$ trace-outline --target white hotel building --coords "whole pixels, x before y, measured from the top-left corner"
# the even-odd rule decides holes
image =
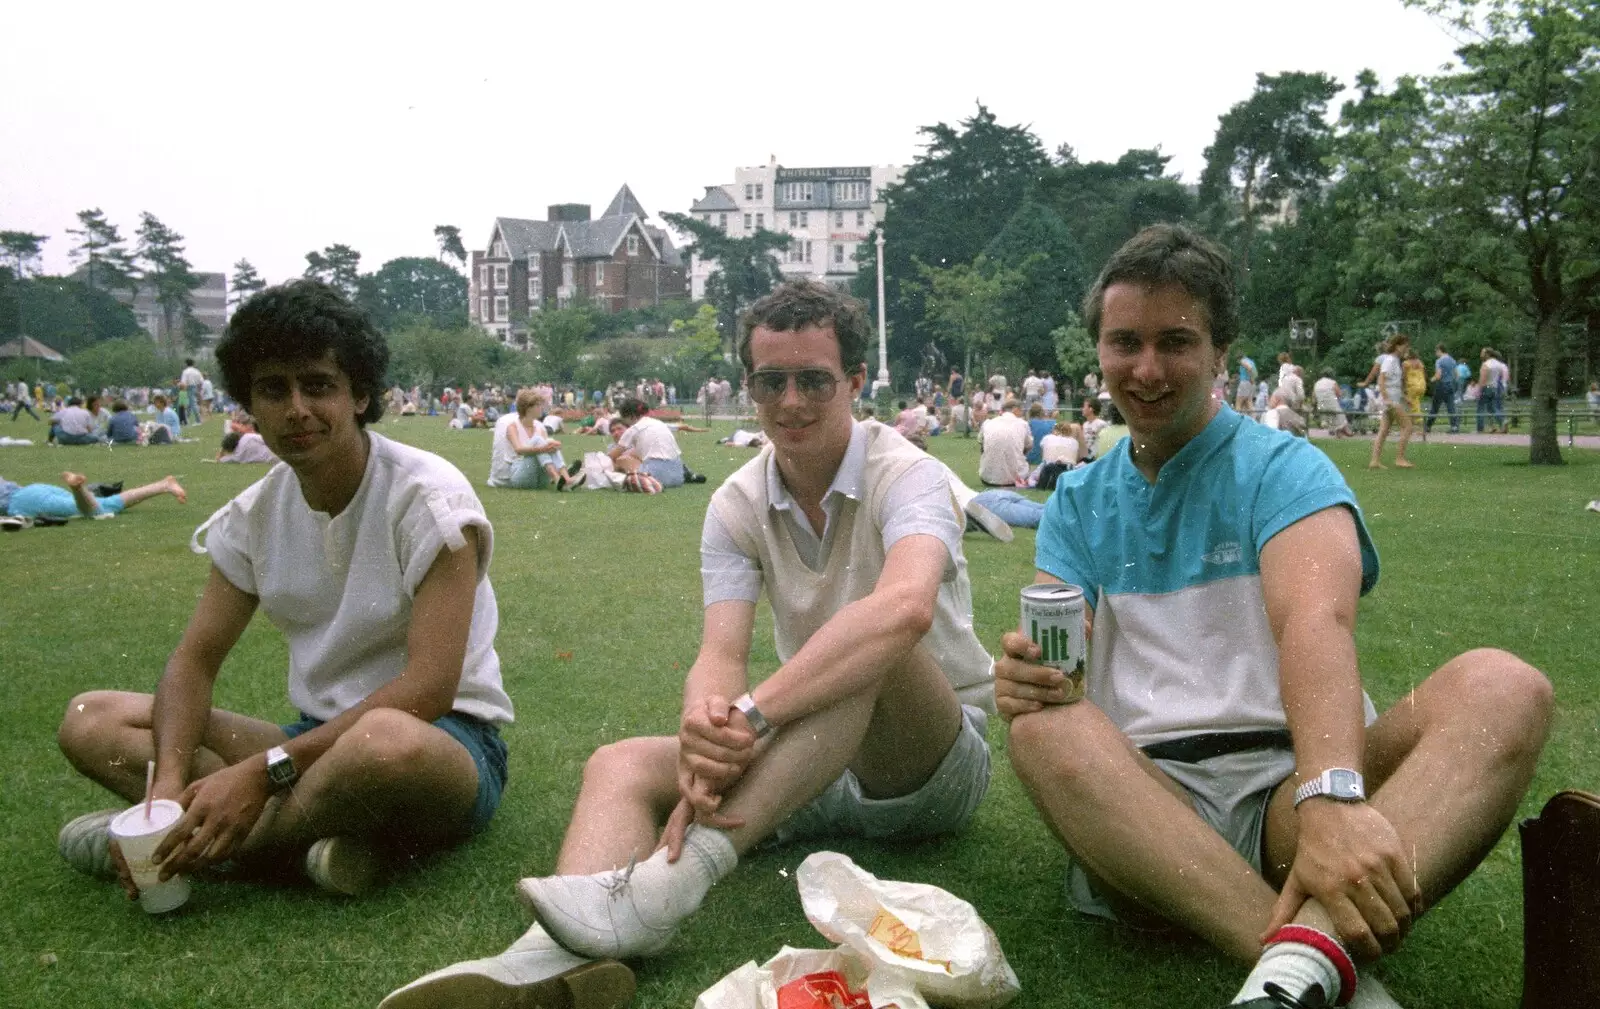
[[[897,166],[797,168],[781,167],[774,158],[767,165],[736,169],[734,182],[706,188],[705,195],[691,206],[691,215],[735,237],[748,237],[760,229],[789,234],[792,240],[787,251],[777,253],[785,278],[808,277],[847,289],[855,275],[857,246],[875,241],[876,212],[882,210],[880,188],[900,181],[904,170]],[[703,300],[706,281],[716,265],[695,255],[691,267],[691,297]]]

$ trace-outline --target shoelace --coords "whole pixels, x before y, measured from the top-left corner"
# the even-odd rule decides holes
[[[636,855],[630,855],[629,862],[623,870],[613,872],[610,879],[604,884],[610,897],[619,897],[624,894],[634,872],[637,861]]]

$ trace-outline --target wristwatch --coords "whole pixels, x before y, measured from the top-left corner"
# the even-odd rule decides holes
[[[774,728],[761,713],[755,704],[751,695],[748,691],[733,702],[732,707],[742,713],[754,732],[758,740],[772,733]]]
[[[283,747],[275,746],[266,751],[266,767],[268,779],[275,788],[285,788],[293,785],[298,779],[299,773],[291,757]]]
[[[1320,796],[1343,802],[1363,802],[1366,798],[1363,776],[1355,770],[1344,768],[1333,768],[1324,771],[1318,776],[1302,783],[1294,792],[1294,806],[1298,807],[1304,800]]]

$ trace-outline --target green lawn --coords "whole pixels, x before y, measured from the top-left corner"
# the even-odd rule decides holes
[[[749,455],[703,434],[682,436],[688,460],[711,481],[656,497],[480,490],[497,533],[493,577],[502,614],[498,646],[519,719],[508,731],[512,780],[497,822],[483,838],[403,873],[376,897],[342,902],[299,887],[201,884],[185,913],[152,921],[111,887],[71,872],[55,854],[55,831],[68,817],[113,803],[68,768],[52,732],[73,693],[100,686],[150,691],[203,583],[207,562],[186,549],[192,529],[261,471],[206,463],[221,432],[213,420],[195,444],[150,449],[0,448],[0,474],[22,483],[55,479],[67,467],[132,485],[175,472],[191,491],[188,506],[158,498],[115,520],[27,531],[0,539],[0,679],[15,705],[0,750],[8,781],[0,792],[0,1006],[369,1006],[412,977],[457,959],[496,953],[524,928],[513,881],[551,867],[585,757],[598,744],[634,733],[674,731],[681,678],[696,650],[699,627],[698,530],[710,490]],[[1569,452],[1563,469],[1529,469],[1525,450],[1414,445],[1415,472],[1364,470],[1367,443],[1326,443],[1361,498],[1384,561],[1382,584],[1363,602],[1358,637],[1367,686],[1382,708],[1454,653],[1482,644],[1510,648],[1548,672],[1562,713],[1523,815],[1560,787],[1600,785],[1600,684],[1593,675],[1595,572],[1600,569],[1600,516],[1582,510],[1600,491],[1600,453]],[[989,797],[963,836],[899,849],[844,842],[837,846],[878,876],[934,882],[972,901],[998,934],[1023,984],[1022,1006],[1222,1006],[1243,975],[1196,941],[1146,936],[1080,919],[1067,909],[1059,886],[1063,859],[1004,761],[1004,730],[993,727],[997,771]],[[1395,996],[1412,1009],[1515,1006],[1519,994],[1521,950],[1520,861],[1513,831],[1458,892],[1427,917],[1382,972]],[[681,1006],[743,960],[823,942],[802,916],[792,876],[805,851],[792,848],[754,856],[714,892],[666,956],[640,966],[638,1006]],[[258,619],[223,670],[218,704],[285,721],[283,643]],[[1015,619],[1017,587],[1032,579],[1032,533],[1009,545],[967,537],[980,634],[991,642]],[[406,420],[377,430],[446,455],[480,486],[488,467],[489,432],[451,432],[439,420]],[[933,450],[975,480],[976,442],[942,436]],[[0,433],[43,438],[43,426],[0,423]],[[757,673],[773,668],[770,640],[757,640]],[[598,447],[599,439],[569,437],[568,452]]]

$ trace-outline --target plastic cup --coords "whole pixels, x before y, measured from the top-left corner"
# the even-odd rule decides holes
[[[190,893],[189,881],[180,874],[163,881],[158,879],[159,867],[150,858],[172,826],[183,814],[183,808],[173,800],[154,800],[147,817],[145,804],[141,802],[114,817],[110,826],[111,835],[117,842],[139,892],[139,904],[148,913],[155,914],[175,910],[186,902]]]

